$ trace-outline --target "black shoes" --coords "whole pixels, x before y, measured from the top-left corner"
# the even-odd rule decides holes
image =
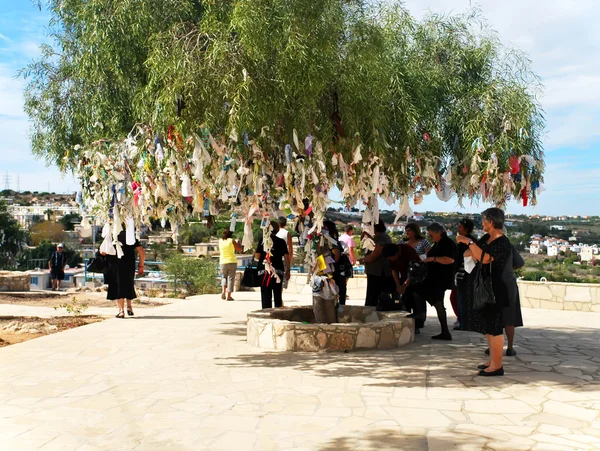
[[[513,349],[515,348],[507,348],[506,352],[505,353],[506,356],[516,356],[517,354],[517,352]],[[490,352],[489,348],[485,350],[485,354],[490,356]]]
[[[481,366],[480,364],[477,368],[477,369],[482,370],[484,370],[488,368],[490,366],[483,364]]]
[[[444,333],[434,336],[430,337],[434,340],[438,340],[451,341],[452,339],[452,338],[451,334],[445,334]]]
[[[479,376],[490,377],[498,376],[502,376],[504,375],[504,371],[503,367],[502,367],[497,370],[489,372],[484,371],[486,370],[481,370],[478,374]]]

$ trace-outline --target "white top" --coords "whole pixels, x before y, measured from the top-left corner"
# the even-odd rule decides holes
[[[289,233],[286,229],[280,228],[276,236],[284,240],[287,246],[287,242]]]

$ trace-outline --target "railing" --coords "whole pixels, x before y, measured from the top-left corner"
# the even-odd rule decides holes
[[[88,272],[87,267],[91,259],[85,259],[84,262],[84,283],[88,281],[88,279],[94,279],[98,278],[94,276],[92,277],[87,275],[92,274],[101,274],[99,273],[93,273]],[[157,261],[150,261],[146,260],[145,263],[145,267],[151,266],[152,267],[158,267],[165,264],[163,263],[165,262]],[[139,262],[140,261],[136,261],[136,267]],[[145,274],[150,271],[144,271],[144,275]]]
[[[32,270],[38,268],[43,269],[47,269],[48,267],[48,263],[49,259],[45,259],[44,258],[40,259],[31,259],[27,260],[27,270]]]

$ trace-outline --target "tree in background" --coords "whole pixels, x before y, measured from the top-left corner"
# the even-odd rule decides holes
[[[82,219],[81,215],[74,213],[70,213],[65,215],[58,221],[63,225],[65,231],[73,231],[76,223],[80,223]]]
[[[39,223],[35,224],[30,227],[29,244],[36,246],[44,241],[48,241],[56,243],[60,242],[64,240],[64,226],[60,223],[52,221],[44,221]]]
[[[45,215],[47,221],[51,221],[53,218],[55,213],[54,210],[50,209],[48,209],[44,211],[44,215]]]
[[[154,261],[162,261],[172,252],[173,246],[167,243],[153,243],[149,245],[147,252],[148,256]]]
[[[196,222],[192,223],[188,223],[181,227],[179,235],[179,244],[184,245],[193,245],[197,243],[201,243],[206,242],[210,240],[212,234],[210,229],[203,224]]]
[[[5,203],[0,200],[0,269],[16,269],[20,255],[22,252],[22,248],[26,241],[27,237],[26,231],[21,228],[19,224],[10,214]]]
[[[184,287],[189,295],[203,294],[210,294],[218,292],[217,281],[217,267],[215,262],[209,258],[194,258],[188,257],[178,252],[172,252],[167,258],[165,262],[165,272],[176,286]]]

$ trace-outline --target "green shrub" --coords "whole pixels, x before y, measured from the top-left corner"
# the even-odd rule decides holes
[[[541,278],[544,277],[549,281],[551,280],[551,277],[550,273],[543,271],[531,271],[529,272],[525,272],[523,275],[523,279],[529,281],[540,281]]]
[[[188,257],[180,253],[172,253],[165,259],[165,272],[169,278],[177,286],[184,286],[188,294],[192,295],[201,294],[213,294],[219,292],[217,284],[217,267],[213,259]]]

